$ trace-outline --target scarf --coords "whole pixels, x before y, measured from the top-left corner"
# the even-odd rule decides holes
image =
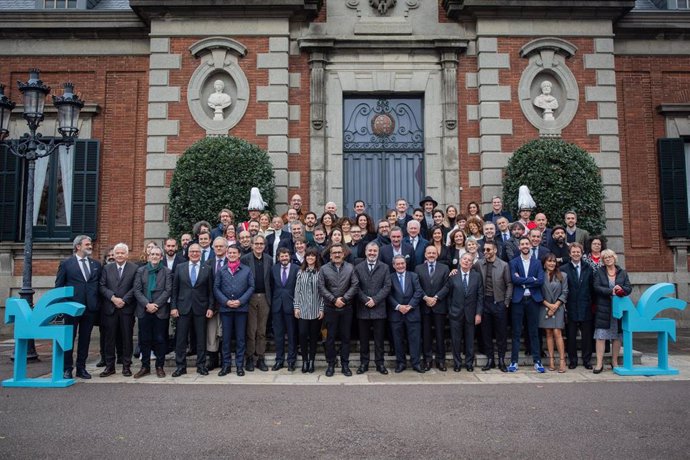
[[[146,264],[146,268],[148,272],[148,281],[146,289],[146,295],[147,299],[151,302],[153,301],[152,294],[156,287],[157,275],[159,271],[160,271],[162,267],[162,263],[160,263],[154,268],[150,262]]]
[[[237,261],[233,262],[228,261],[228,267],[233,275],[235,275],[240,266],[240,262],[238,259]]]

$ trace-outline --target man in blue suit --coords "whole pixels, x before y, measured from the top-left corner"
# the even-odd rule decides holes
[[[410,244],[413,247],[415,255],[414,266],[421,265],[425,259],[425,250],[429,243],[426,239],[421,236],[421,226],[419,222],[415,220],[412,220],[407,223],[407,236],[405,236],[403,241]]]
[[[291,259],[290,251],[285,247],[280,247],[277,252],[277,262],[271,269],[270,287],[272,293],[271,306],[276,349],[276,359],[272,370],[277,371],[284,367],[285,353],[285,337],[287,333],[288,343],[287,365],[290,372],[295,371],[297,337],[295,320],[293,311],[294,307],[294,296],[296,285],[297,274],[299,270],[298,266],[290,263]]]
[[[391,326],[396,354],[396,373],[403,372],[406,368],[406,360],[403,337],[406,331],[408,341],[412,368],[419,373],[425,373],[420,361],[421,349],[421,325],[420,302],[424,294],[417,274],[406,270],[407,266],[405,257],[401,255],[395,255],[392,262],[394,271],[391,275],[391,290],[388,299],[388,316]]]
[[[380,251],[380,260],[389,266],[391,273],[394,271],[393,264],[392,264],[394,256],[398,255],[402,255],[406,262],[406,271],[414,271],[416,266],[415,259],[416,259],[414,249],[411,244],[403,241],[403,233],[401,227],[393,227],[390,231],[390,244],[382,245]]]
[[[59,266],[55,282],[55,287],[63,287],[72,286],[74,290],[73,298],[69,299],[87,306],[84,312],[80,317],[65,316],[65,324],[74,325],[73,333],[75,338],[78,332],[76,371],[76,376],[83,379],[90,379],[91,375],[87,372],[85,367],[94,320],[99,313],[99,285],[101,266],[99,262],[90,258],[92,251],[92,242],[90,236],[80,235],[73,240],[74,255],[62,261]],[[73,367],[73,349],[64,353],[64,379],[71,379]]]
[[[531,257],[532,246],[528,237],[522,237],[519,241],[520,255],[509,262],[512,282],[514,286],[512,298],[512,306],[511,310],[512,328],[511,364],[508,368],[508,372],[516,372],[518,368],[518,358],[522,329],[523,317],[527,316],[527,325],[531,351],[534,363],[534,367],[537,372],[543,373],[544,369],[541,363],[538,326],[539,320],[539,305],[543,300],[541,290],[544,280],[544,273],[541,262],[536,258]]]

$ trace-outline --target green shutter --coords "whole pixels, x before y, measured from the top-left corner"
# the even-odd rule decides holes
[[[74,149],[74,166],[71,228],[73,237],[83,234],[95,239],[97,231],[98,183],[100,159],[99,141],[90,140],[77,140]]]
[[[660,188],[662,216],[662,225],[663,233],[666,238],[685,237],[690,236],[690,226],[688,220],[687,175],[685,164],[684,141],[679,138],[663,138],[658,140],[658,145],[660,172]]]
[[[22,181],[21,175],[22,171],[22,160],[10,153],[6,146],[0,144],[0,241],[18,241],[18,232],[20,228],[19,221]]]

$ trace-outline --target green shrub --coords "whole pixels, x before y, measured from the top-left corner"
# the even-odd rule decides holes
[[[172,178],[169,196],[169,215],[170,235],[177,237],[183,233],[190,232],[194,223],[200,220],[208,220],[214,227],[218,221],[217,215],[222,208],[228,208],[235,212],[235,222],[245,221],[248,216],[247,209],[251,187],[258,187],[261,192],[263,200],[268,203],[266,210],[270,211],[274,209],[275,194],[273,169],[267,153],[255,145],[234,137],[211,137],[200,140],[190,147],[179,159]]]
[[[535,212],[544,212],[549,220],[549,225],[563,224],[563,217],[566,211],[573,210],[578,214],[578,227],[588,230],[592,234],[602,233],[606,225],[603,203],[604,194],[600,172],[593,158],[584,150],[577,145],[554,139],[538,139],[525,144],[516,151],[508,163],[503,181],[504,201],[516,217],[518,190],[521,185],[527,185],[537,205]]]

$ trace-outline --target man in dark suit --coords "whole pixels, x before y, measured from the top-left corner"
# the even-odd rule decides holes
[[[421,353],[421,321],[420,302],[424,294],[417,274],[407,270],[406,258],[401,255],[395,255],[392,261],[394,272],[390,274],[391,278],[391,291],[388,297],[388,315],[391,326],[396,355],[396,373],[403,372],[406,368],[406,360],[404,344],[404,336],[406,332],[412,366],[414,370],[420,373],[425,372],[421,365],[420,357]]]
[[[92,251],[92,243],[91,238],[85,235],[79,235],[73,240],[74,255],[62,261],[59,266],[55,282],[55,287],[65,287],[70,286],[74,288],[74,295],[69,299],[87,306],[84,312],[80,317],[65,316],[65,324],[70,324],[74,326],[73,331],[74,338],[79,335],[77,343],[76,377],[90,380],[91,376],[85,368],[93,325],[96,317],[99,313],[99,285],[101,266],[99,262],[90,258]],[[73,367],[73,350],[67,350],[64,355],[64,379],[71,379]]]
[[[536,225],[535,229],[539,230],[541,237],[541,244],[546,247],[550,244],[552,236],[552,229],[548,227],[548,221],[547,216],[543,213],[536,213],[534,221]]]
[[[448,282],[449,292],[449,298],[448,305],[452,348],[455,372],[460,372],[462,364],[461,354],[463,338],[464,335],[465,366],[467,371],[473,372],[474,354],[473,348],[475,328],[481,321],[484,303],[484,288],[481,275],[476,271],[471,271],[474,258],[470,253],[464,253],[460,261],[460,269],[456,275],[450,278]]]
[[[297,346],[296,325],[293,311],[294,307],[294,298],[297,275],[299,267],[290,263],[291,255],[287,248],[279,248],[277,254],[278,261],[271,269],[270,287],[272,292],[271,307],[276,349],[276,358],[272,370],[277,371],[284,367],[285,355],[285,337],[287,333],[288,346],[287,361],[288,371],[294,371],[297,353]]]
[[[420,233],[425,239],[430,240],[431,236],[429,232],[434,225],[433,215],[434,211],[438,206],[438,202],[431,197],[427,195],[419,202],[419,207],[424,211],[424,217],[421,222]]]
[[[164,242],[164,246],[165,256],[162,262],[173,274],[178,265],[186,261],[185,257],[182,256],[178,251],[177,242],[175,238],[167,238]]]
[[[548,248],[542,244],[542,235],[538,229],[531,229],[528,234],[531,246],[530,251],[530,257],[538,260],[542,267],[545,259],[550,252]]]
[[[502,199],[495,195],[492,199],[492,211],[484,215],[483,222],[493,222],[495,225],[500,217],[505,217],[509,222],[513,220],[512,214],[508,211],[503,210],[503,206]]]
[[[438,250],[434,245],[428,245],[425,250],[425,263],[418,265],[415,271],[419,278],[420,285],[424,292],[421,304],[423,362],[426,372],[432,368],[432,342],[435,334],[436,346],[436,366],[441,371],[446,371],[445,358],[445,341],[444,337],[447,308],[446,298],[448,294],[447,281],[450,269],[445,263],[438,263]],[[436,333],[432,335],[432,325]]]
[[[493,242],[487,240],[484,244],[484,258],[479,259],[475,264],[475,269],[481,274],[484,287],[484,307],[481,327],[484,350],[488,357],[486,365],[482,367],[482,371],[487,371],[496,367],[494,359],[494,347],[493,336],[495,332],[498,355],[498,367],[500,371],[507,372],[507,367],[504,360],[506,351],[507,329],[507,309],[509,308],[513,289],[509,267],[507,263],[499,258],[497,252],[497,245]]]
[[[206,343],[205,348],[208,358],[207,369],[210,371],[220,366],[219,352],[220,344],[219,330],[220,332],[220,321],[219,310],[220,306],[217,301],[214,304],[214,312],[212,316],[206,320]],[[226,252],[227,252],[228,243],[225,237],[217,237],[213,242],[213,255],[206,261],[206,265],[211,268],[214,276],[227,264]]]
[[[134,311],[136,303],[133,290],[135,277],[138,265],[127,261],[129,249],[125,243],[117,243],[113,249],[115,262],[104,266],[101,273],[99,290],[102,297],[101,322],[104,328],[105,338],[105,368],[99,376],[104,377],[115,374],[115,355],[116,335],[120,332],[122,343],[122,362],[123,366],[122,375],[128,377],[132,375],[131,369],[133,342]]]
[[[397,222],[397,226],[402,230],[404,236],[406,236],[407,223],[413,219],[411,215],[407,213],[408,207],[407,200],[403,198],[399,198],[396,202],[396,210],[397,214],[396,218]]]
[[[425,259],[425,250],[429,242],[419,234],[421,227],[419,222],[416,220],[412,220],[407,223],[407,236],[404,237],[403,241],[411,245],[413,248],[415,256],[414,264],[415,268],[418,265],[423,263]]]
[[[355,273],[359,282],[359,291],[357,295],[357,314],[360,344],[360,364],[356,374],[362,374],[368,371],[370,356],[369,342],[371,328],[373,330],[376,370],[383,375],[389,374],[384,362],[384,343],[386,323],[386,300],[391,288],[391,279],[388,267],[378,260],[379,248],[375,242],[369,242],[366,247],[366,260],[355,266]]]
[[[519,242],[520,238],[527,235],[525,232],[525,226],[520,222],[513,222],[510,226],[510,231],[511,237],[508,241],[504,243],[504,254],[503,261],[509,262],[516,257],[520,256]]]
[[[171,316],[177,319],[176,352],[176,370],[172,373],[173,378],[186,374],[186,366],[188,339],[188,332],[192,323],[195,331],[196,345],[196,363],[197,373],[204,376],[208,374],[205,349],[206,343],[206,319],[213,316],[215,303],[213,295],[213,269],[207,265],[200,263],[201,255],[201,247],[197,244],[192,244],[188,249],[189,261],[179,265],[177,270],[173,274],[171,305]]]
[[[269,255],[264,252],[266,237],[257,234],[252,240],[252,252],[241,257],[241,263],[249,267],[252,272],[255,283],[255,289],[250,299],[247,324],[246,370],[250,372],[254,371],[254,353],[257,357],[256,366],[262,371],[269,371],[265,362],[266,342],[266,329],[268,318],[271,313],[271,269],[273,265],[272,260]]]
[[[398,227],[393,227],[390,232],[390,237],[391,243],[381,247],[380,254],[380,260],[390,267],[391,272],[394,271],[392,263],[394,256],[401,255],[406,262],[406,271],[414,271],[415,264],[415,253],[414,248],[410,244],[403,241],[403,231]]]
[[[567,336],[567,352],[569,360],[569,368],[574,370],[577,366],[577,332],[579,328],[581,334],[582,358],[583,364],[586,369],[592,369],[591,360],[592,352],[593,318],[591,309],[593,292],[593,270],[589,264],[582,262],[583,248],[580,243],[575,242],[570,244],[570,261],[561,267],[561,271],[567,275],[568,286],[567,309],[567,322],[566,326]]]
[[[483,233],[484,237],[477,242],[479,246],[478,251],[482,254],[484,250],[484,246],[485,242],[491,242],[494,244],[498,258],[503,259],[503,255],[504,249],[502,240],[500,236],[496,234],[496,225],[491,222],[485,222],[483,225]]]
[[[509,265],[513,290],[511,311],[512,329],[511,363],[508,368],[508,372],[516,372],[518,368],[518,361],[522,329],[523,317],[527,316],[527,325],[531,352],[536,372],[544,373],[544,369],[541,363],[541,358],[538,333],[539,311],[539,305],[543,300],[541,290],[544,280],[544,273],[541,262],[531,256],[532,245],[531,238],[523,237],[519,240],[520,256],[510,261]]]
[[[560,225],[556,225],[552,230],[551,240],[548,246],[549,251],[555,255],[558,265],[562,266],[566,264],[570,261],[569,252],[569,247],[566,241],[566,232],[564,227]]]

